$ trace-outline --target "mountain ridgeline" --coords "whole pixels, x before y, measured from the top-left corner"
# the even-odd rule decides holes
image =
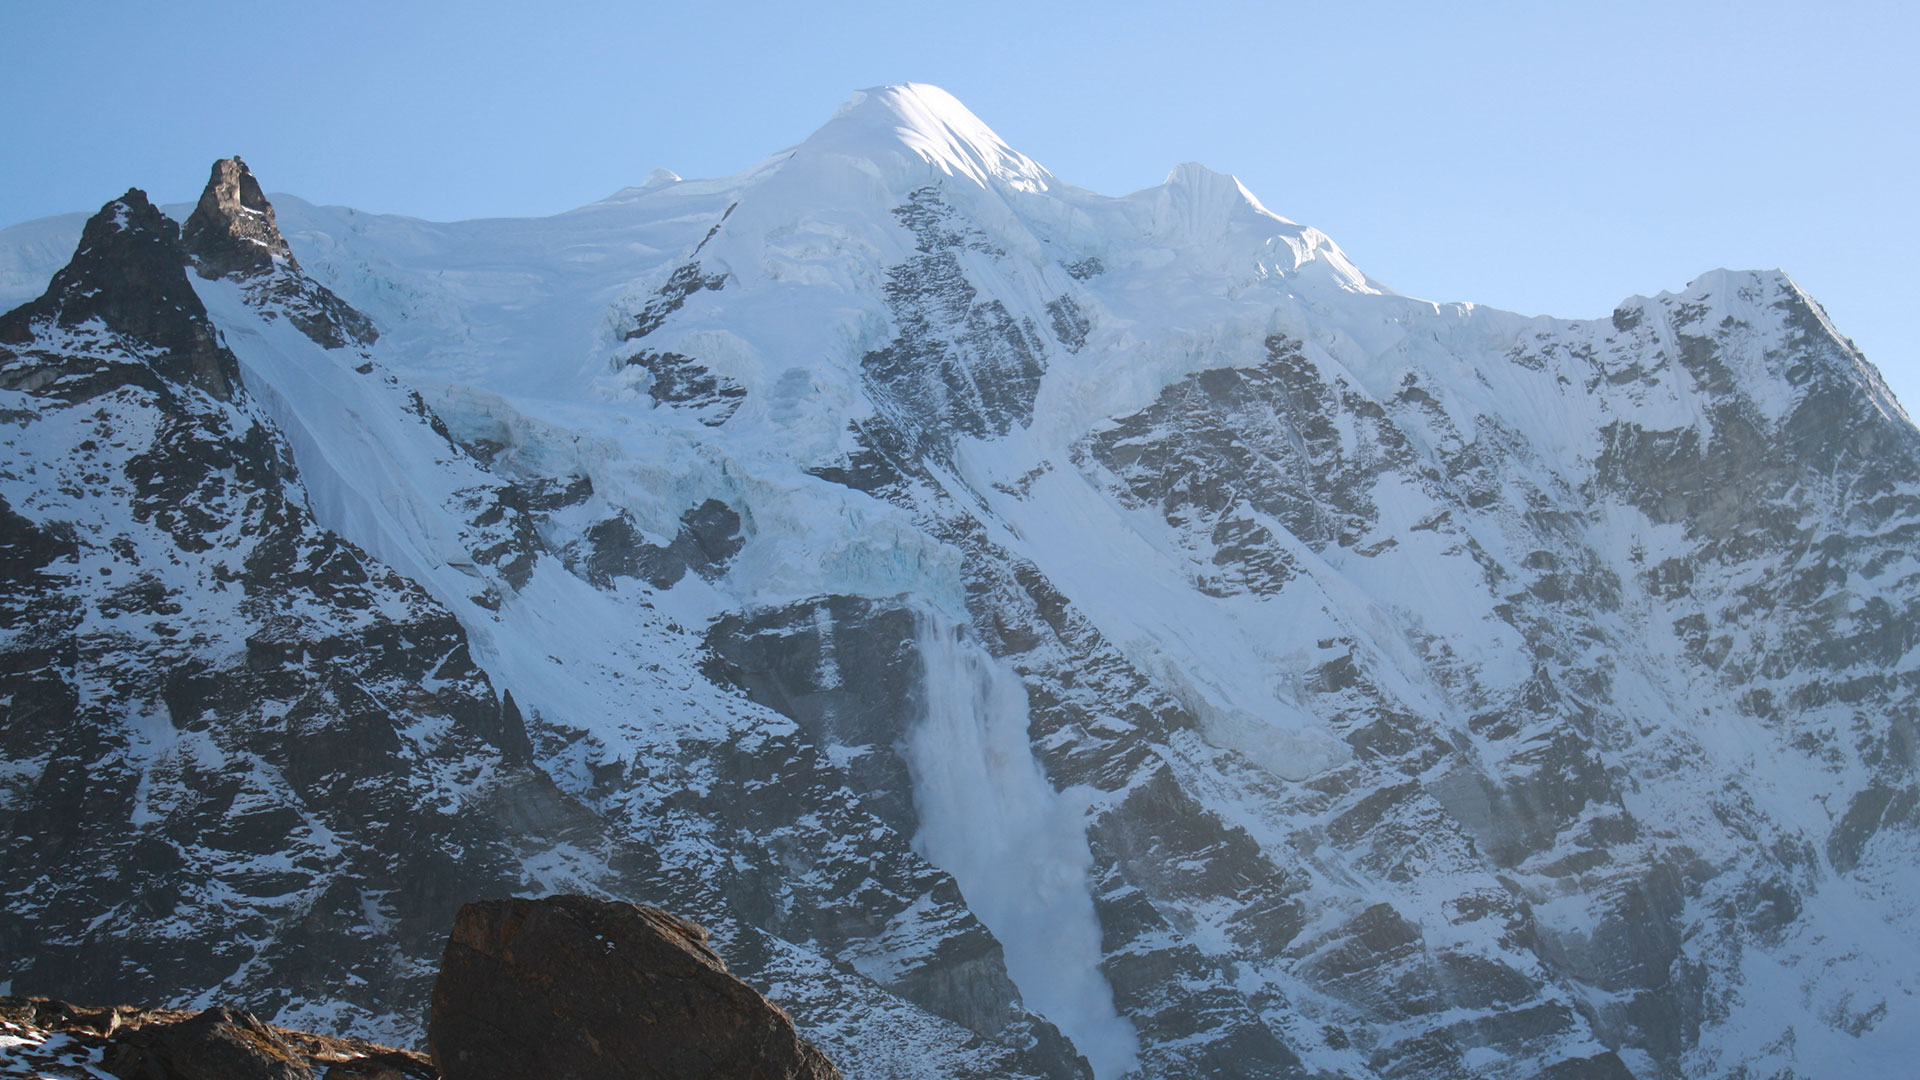
[[[778,1002],[847,1078],[1842,1077],[1912,1059],[1920,914],[1920,432],[1820,306],[1780,272],[1717,272],[1586,321],[1404,298],[1360,272],[1326,236],[1270,213],[1233,178],[1183,164],[1161,186],[1116,199],[1065,186],[934,87],[866,90],[805,141],[732,178],[652,181],[556,218],[439,224],[267,197],[239,158],[218,162],[197,206],[156,207],[137,189],[99,211],[0,230],[0,515],[0,977],[16,995],[245,1007],[278,1025],[418,1046],[445,927],[472,896],[577,893],[643,900],[708,926],[735,974]]]

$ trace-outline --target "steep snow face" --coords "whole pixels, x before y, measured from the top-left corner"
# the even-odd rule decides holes
[[[1720,272],[1583,322],[1403,298],[1364,276],[1327,237],[1269,212],[1234,178],[1185,164],[1160,186],[1115,199],[1060,184],[938,90],[912,86],[863,91],[812,137],[734,178],[650,181],[555,219],[435,224],[278,200],[278,220],[304,271],[375,322],[377,342],[327,349],[242,282],[196,281],[261,417],[288,443],[316,521],[412,580],[459,621],[476,663],[520,704],[543,775],[637,854],[576,880],[685,910],[743,943],[742,969],[786,1003],[851,1076],[1052,1075],[1220,1076],[1838,1075],[1914,1054],[1913,1000],[1920,695],[1920,437],[1873,370],[1783,274]],[[0,287],[26,287],[77,224],[55,219],[0,234]],[[9,767],[19,792],[47,765],[25,751]]]

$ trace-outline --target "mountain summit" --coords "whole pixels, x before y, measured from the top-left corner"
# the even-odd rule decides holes
[[[829,122],[800,145],[795,154],[836,154],[876,161],[902,150],[946,176],[963,177],[984,187],[991,179],[1023,191],[1044,192],[1052,174],[1009,146],[958,100],[940,88],[925,84],[906,84],[858,90]]]
[[[849,1078],[1849,1076],[1912,1057],[1920,884],[1920,435],[1869,364],[1785,274],[1721,271],[1588,319],[1535,318],[1402,296],[1369,279],[1320,232],[1270,213],[1233,177],[1182,164],[1159,187],[1111,198],[1057,182],[940,90],[910,85],[862,91],[811,138],[733,178],[664,176],[555,218],[436,224],[252,195],[237,158],[218,164],[187,244],[144,199],[0,233],[0,264],[40,269],[0,328],[0,676],[2,974],[15,991],[82,999],[248,1000],[278,1023],[416,1041],[438,934],[467,895],[586,893],[654,903],[708,925],[742,978],[777,997]],[[233,394],[187,378],[101,379],[174,354],[165,329],[182,319],[233,361]]]

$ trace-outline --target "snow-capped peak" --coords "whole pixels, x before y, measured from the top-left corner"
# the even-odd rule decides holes
[[[1052,177],[1044,167],[1014,150],[954,96],[933,85],[908,83],[856,91],[831,120],[800,146],[799,153],[822,153],[868,160],[884,169],[890,164],[916,169],[932,168],[951,176],[965,176],[983,187],[996,180],[1023,191],[1045,191]]]
[[[1213,245],[1238,228],[1250,227],[1263,237],[1272,233],[1275,225],[1293,227],[1294,223],[1268,210],[1236,177],[1191,162],[1173,166],[1163,184],[1139,194],[1149,200],[1153,216],[1153,231],[1163,238],[1183,245]]]
[[[1210,216],[1225,216],[1232,212],[1248,210],[1291,224],[1289,220],[1270,211],[1233,175],[1219,172],[1197,162],[1188,162],[1173,166],[1164,183],[1165,188],[1195,207],[1204,207]]]
[[[671,170],[664,168],[654,168],[640,187],[640,191],[650,191],[660,189],[682,181],[682,177]]]

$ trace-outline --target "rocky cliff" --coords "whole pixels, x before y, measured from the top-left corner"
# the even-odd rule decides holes
[[[292,1021],[363,1025],[385,1037],[412,1032],[412,1022],[391,1020],[391,1002],[424,995],[432,970],[423,964],[462,895],[524,886],[523,863],[589,818],[535,766],[522,717],[473,661],[458,619],[421,588],[315,521],[288,443],[241,381],[237,362],[190,285],[178,228],[134,190],[87,221],[87,241],[41,300],[6,316],[0,376],[9,386],[0,528],[4,530],[5,691],[4,910],[0,931],[14,984],[73,998],[193,1001],[198,994],[241,995]]]

